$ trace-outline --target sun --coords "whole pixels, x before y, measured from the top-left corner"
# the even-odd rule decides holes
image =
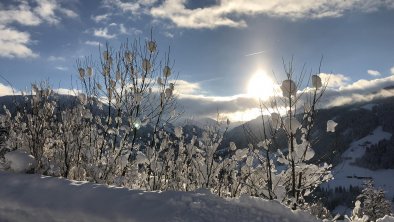
[[[266,73],[264,70],[259,70],[255,72],[255,73],[250,79],[248,83],[247,90],[248,95],[252,97],[258,98],[263,100],[267,99],[271,96],[274,95],[274,84],[272,80]]]

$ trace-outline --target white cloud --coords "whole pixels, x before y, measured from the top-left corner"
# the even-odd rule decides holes
[[[376,76],[380,76],[381,74],[379,71],[375,70],[367,70],[367,72],[369,75]]]
[[[51,24],[55,24],[59,23],[59,19],[56,15],[55,17],[55,9],[57,8],[57,4],[56,1],[50,0],[39,0],[41,1],[37,1],[38,6],[34,9],[34,13],[35,12],[44,20]]]
[[[365,102],[384,97],[394,96],[394,91],[385,88],[394,86],[394,76],[388,76],[390,77],[379,78],[371,80],[366,80],[362,79],[342,86],[337,89],[329,89],[327,90],[323,99],[325,102],[323,103],[324,107],[328,107],[337,106],[359,102]]]
[[[156,22],[161,19],[167,20],[178,27],[199,29],[200,28],[214,28],[222,26],[235,27],[246,27],[247,25],[245,18],[261,14],[274,17],[283,17],[291,20],[302,19],[316,19],[334,17],[339,17],[350,11],[372,12],[384,7],[389,8],[394,8],[394,3],[390,0],[386,1],[366,0],[300,0],[296,1],[290,0],[272,0],[268,1],[256,0],[215,0],[216,4],[198,8],[189,8],[188,3],[192,0],[165,0],[161,1],[155,0],[137,0],[133,1],[115,0],[103,0],[104,6],[111,9],[115,7],[124,12],[133,14],[134,16],[142,14],[146,14],[152,16]]]
[[[83,92],[80,90],[74,89],[60,88],[56,88],[58,89],[53,89],[54,92],[59,94],[66,95],[70,95],[75,96]]]
[[[394,90],[391,90],[381,89],[375,93],[367,93],[369,94],[361,93],[355,93],[348,95],[343,96],[339,94],[331,99],[326,105],[326,107],[331,107],[340,106],[348,104],[351,104],[359,102],[368,102],[376,99],[390,97],[394,96]]]
[[[199,84],[197,83],[193,83],[183,80],[177,80],[174,82],[176,86],[175,89],[175,93],[182,97],[183,96],[193,95],[197,94],[201,92],[201,88]]]
[[[69,69],[67,67],[61,66],[56,66],[55,69],[62,71],[66,71]]]
[[[328,83],[327,86],[329,88],[339,88],[343,86],[347,85],[350,79],[344,75],[342,74],[334,74],[320,73],[319,75],[321,78],[323,83]]]
[[[164,35],[165,36],[169,38],[173,38],[174,36],[175,35],[169,32],[165,32],[163,33]]]
[[[59,11],[68,17],[73,18],[79,17],[77,16],[79,15],[75,12],[69,9],[65,8],[59,8]]]
[[[7,25],[11,23],[18,23],[27,26],[34,26],[38,25],[42,22],[41,18],[34,13],[31,8],[27,3],[23,2],[20,5],[12,7],[11,8],[6,10],[2,9],[0,9],[0,24],[3,25]]]
[[[31,42],[30,35],[30,34],[26,32],[22,32],[14,29],[5,27],[0,25],[0,57],[13,58],[33,58],[38,57],[38,54],[34,53],[27,45]]]
[[[207,96],[199,83],[194,82],[189,82],[185,80],[176,80],[175,85],[175,94],[178,98],[178,105],[186,110],[186,115],[204,117],[215,117],[218,111],[223,114],[232,118],[230,119],[236,121],[245,120],[249,120],[255,117],[254,113],[256,113],[256,109],[259,105],[257,100],[246,95],[222,96]]]
[[[114,5],[118,7],[124,11],[129,11],[135,13],[140,9],[140,4],[137,3],[139,2],[123,2],[120,0],[106,0],[108,1],[104,1],[109,5]]]
[[[127,30],[124,25],[125,24],[120,24],[119,29],[120,27],[120,33],[125,34],[127,34]]]
[[[0,96],[10,95],[14,95],[14,91],[16,94],[16,90],[15,92],[12,87],[5,85],[1,83],[0,84]]]
[[[159,4],[157,0],[138,0],[130,2],[126,2],[121,0],[105,0],[104,5],[108,7],[116,7],[125,12],[129,12],[137,16],[142,13],[150,15],[156,19],[162,19],[169,20],[178,27],[191,28],[215,28],[220,26],[239,27],[244,27],[248,25],[243,18],[249,16],[260,14],[277,17],[284,17],[292,20],[306,18],[317,19],[329,17],[339,17],[350,11],[357,10],[363,12],[368,12],[375,11],[382,7],[394,7],[394,5],[391,0],[387,1],[365,0],[303,0],[296,1],[290,0],[272,0],[268,1],[254,0],[215,0],[216,4],[205,7],[190,9],[186,4],[191,0],[163,0]]]
[[[214,117],[218,109],[221,114],[227,115],[233,121],[247,121],[260,115],[259,106],[259,102],[255,99],[242,94],[231,96],[206,96],[203,89],[199,83],[193,83],[178,79],[176,87],[178,98],[178,104],[185,109],[186,115],[204,117]],[[323,73],[319,75],[323,78],[323,82],[329,78],[328,88],[325,92],[319,105],[324,108],[338,106],[360,102],[367,102],[376,99],[394,96],[394,90],[387,88],[394,86],[394,75],[387,77],[370,80],[359,80],[352,83],[345,75],[339,74],[325,74]],[[307,95],[304,94],[299,102],[301,107]]]
[[[49,56],[48,59],[48,61],[65,61],[65,58],[60,56],[59,57],[53,56]]]
[[[29,1],[15,1],[17,5],[9,5],[0,8],[0,57],[13,58],[33,58],[38,57],[37,53],[33,52],[29,45],[32,41],[30,37],[30,34],[25,31],[20,31],[12,27],[15,23],[25,26],[37,26],[45,22],[52,24],[57,24],[60,22],[60,18],[56,16],[56,12],[60,12],[68,17],[76,17],[77,15],[72,11],[61,6],[59,1],[51,0],[33,0]]]
[[[85,41],[85,44],[93,46],[99,46],[100,44],[100,42],[95,41],[91,41],[87,40],[89,41]]]
[[[109,17],[113,14],[109,13],[107,13],[105,14],[93,16],[92,17],[93,20],[98,23],[99,22],[105,21],[109,19]]]
[[[378,90],[384,87],[390,86],[394,86],[394,76],[388,76],[390,77],[379,78],[371,80],[367,80],[361,79],[354,82],[350,84],[345,85],[341,87],[340,88],[341,91],[365,91],[370,92]]]
[[[94,36],[103,38],[110,39],[114,38],[117,36],[114,34],[109,34],[108,32],[108,28],[105,27],[105,28],[94,29],[93,32]]]
[[[74,18],[78,16],[75,12],[69,9],[65,8],[63,8],[57,0],[36,0],[37,6],[36,8],[35,6],[34,12],[38,15],[45,21],[46,21],[51,24],[58,24],[60,21],[60,17],[56,16],[56,12],[59,12],[68,17]]]
[[[114,6],[120,9],[124,12],[130,12],[136,15],[143,13],[141,12],[147,13],[147,7],[149,7],[153,5],[158,1],[156,0],[136,0],[132,2],[125,2],[121,0],[104,0],[104,6],[111,8]]]
[[[394,66],[392,67],[391,67],[390,71],[393,76],[394,74]]]

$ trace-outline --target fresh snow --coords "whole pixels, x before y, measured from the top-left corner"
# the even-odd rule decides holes
[[[376,222],[394,222],[394,217],[393,216],[385,215],[384,217],[376,220]]]
[[[36,163],[35,159],[31,154],[30,156],[27,152],[20,150],[15,150],[5,154],[4,156],[6,163],[9,167],[11,171],[19,173],[27,172],[35,167]]]
[[[391,134],[383,131],[381,126],[379,126],[369,135],[354,142],[350,146],[342,155],[342,162],[335,167],[332,171],[334,179],[321,186],[328,188],[334,188],[340,186],[344,187],[355,186],[362,186],[366,178],[372,178],[374,182],[375,187],[380,188],[386,191],[386,196],[390,201],[394,196],[394,169],[390,169],[380,170],[373,171],[356,165],[354,165],[356,159],[362,157],[364,154],[366,149],[367,143],[376,144],[383,139],[387,140],[391,138]]]
[[[327,132],[335,132],[335,129],[338,124],[334,121],[332,120],[328,120],[327,123]]]
[[[205,190],[190,192],[167,191],[163,192],[150,192],[113,187],[85,182],[72,181],[64,179],[30,174],[19,174],[0,172],[0,222],[13,221],[33,222],[38,221],[93,221],[97,222],[108,221],[124,221],[137,222],[142,221],[146,222],[153,221],[223,221],[227,222],[238,221],[301,221],[305,222],[313,221],[319,220],[304,211],[293,211],[277,202],[250,197],[243,197],[231,199],[222,199]]]

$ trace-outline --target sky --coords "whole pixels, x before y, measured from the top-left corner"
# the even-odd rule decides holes
[[[33,82],[48,80],[54,88],[71,89],[78,76],[76,60],[88,56],[99,59],[99,46],[107,42],[115,48],[127,40],[140,39],[144,40],[150,37],[151,29],[160,51],[171,49],[171,59],[174,63],[174,72],[178,73],[179,103],[188,116],[214,116],[217,111],[230,117],[235,121],[246,121],[257,116],[256,98],[250,98],[250,81],[257,72],[263,73],[267,80],[260,88],[266,88],[284,78],[283,63],[292,60],[296,71],[300,71],[304,65],[308,71],[317,72],[321,57],[323,57],[321,70],[322,76],[327,77],[331,73],[325,106],[333,106],[366,99],[366,94],[394,84],[394,0],[228,0],[104,0],[98,1],[64,0],[2,0],[0,4],[0,76],[0,95],[11,94],[11,86],[16,90],[23,90]]]

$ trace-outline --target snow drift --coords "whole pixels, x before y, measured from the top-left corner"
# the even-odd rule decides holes
[[[0,172],[0,221],[22,221],[26,222],[41,221],[95,221],[99,222],[108,221],[131,221],[135,222],[164,221],[223,221],[227,222],[238,221],[300,221],[305,222],[318,220],[306,212],[300,211],[293,211],[277,202],[250,197],[242,197],[235,199],[222,199],[205,190],[193,192],[179,192],[175,191],[157,192],[149,192],[113,187],[85,182],[70,181],[65,179],[35,175],[15,174]]]

